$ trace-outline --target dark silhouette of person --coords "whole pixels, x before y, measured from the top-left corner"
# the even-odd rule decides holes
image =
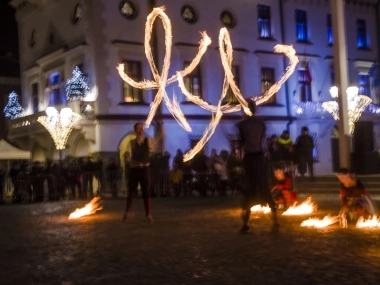
[[[266,127],[263,121],[255,116],[256,105],[253,100],[248,100],[248,106],[253,115],[244,119],[236,124],[237,125],[244,150],[243,165],[245,172],[245,187],[242,202],[242,215],[243,225],[239,233],[249,233],[249,222],[251,211],[251,207],[256,204],[260,204],[264,205],[268,204],[272,212],[272,219],[274,228],[278,227],[276,208],[269,189],[268,182],[268,176],[267,167],[262,145],[263,139],[266,133]]]

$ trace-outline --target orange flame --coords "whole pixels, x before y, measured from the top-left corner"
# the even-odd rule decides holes
[[[251,212],[263,212],[265,214],[271,212],[271,210],[268,204],[266,206],[256,205],[251,207]]]
[[[302,204],[298,205],[296,203],[292,206],[288,208],[289,209],[282,214],[283,215],[300,215],[309,214],[315,211],[316,211],[317,207],[311,200],[311,197],[308,197]]]
[[[85,207],[78,209],[77,209],[69,215],[69,219],[76,219],[86,215],[90,215],[95,213],[97,211],[102,209],[104,207],[102,207],[98,204],[101,202],[102,198],[100,197],[94,197],[89,203],[85,205]]]
[[[309,218],[309,219],[304,221],[301,223],[301,227],[322,228],[323,228],[335,223],[339,221],[339,216],[335,216],[333,217],[329,215],[327,215],[321,220],[317,218]]]
[[[364,217],[363,216],[359,217],[359,218],[356,225],[357,228],[373,228],[380,227],[380,219],[375,215],[373,215],[372,218],[368,219],[364,219]]]

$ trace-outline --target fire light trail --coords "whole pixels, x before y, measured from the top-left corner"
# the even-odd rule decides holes
[[[271,210],[268,204],[266,206],[256,205],[251,207],[251,212],[261,212],[265,214],[270,213],[271,211]]]
[[[102,209],[103,207],[98,204],[102,201],[102,198],[100,197],[94,197],[89,203],[85,205],[85,207],[78,209],[77,209],[69,215],[69,219],[76,219],[81,217],[85,215],[89,215],[93,214],[97,211]]]
[[[170,65],[172,42],[172,29],[170,20],[164,11],[165,7],[154,8],[152,12],[148,15],[145,30],[145,40],[144,44],[145,48],[145,53],[155,81],[144,80],[140,82],[136,82],[124,73],[124,64],[119,64],[117,68],[122,79],[135,88],[144,89],[158,89],[157,93],[153,101],[145,124],[145,128],[148,128],[156,112],[159,105],[162,101],[164,99],[166,105],[173,116],[186,131],[191,131],[191,128],[181,110],[175,102],[172,104],[165,90],[166,85],[176,81],[178,75],[172,76],[168,81],[168,73]],[[166,51],[161,75],[160,76],[154,62],[150,44],[153,23],[157,17],[160,17],[163,23],[165,34],[165,49]],[[201,58],[206,51],[212,40],[203,31],[198,52],[190,65],[180,72],[181,76],[185,76],[193,71],[196,66],[198,65]]]
[[[170,20],[164,11],[164,7],[160,8],[154,8],[152,12],[148,15],[145,30],[145,53],[154,77],[154,81],[144,80],[140,82],[136,82],[124,73],[124,64],[119,64],[117,68],[122,79],[130,85],[136,88],[143,89],[158,89],[156,96],[150,106],[150,111],[145,122],[145,128],[149,127],[160,103],[164,101],[170,112],[177,121],[185,130],[190,132],[191,128],[177,102],[176,96],[173,96],[173,102],[171,102],[164,88],[169,84],[178,81],[179,86],[184,95],[192,102],[205,109],[213,113],[212,118],[201,139],[194,148],[184,155],[184,161],[190,160],[195,154],[201,150],[213,134],[222,117],[223,113],[237,112],[242,108],[247,115],[252,115],[248,107],[248,104],[241,94],[239,89],[235,83],[231,68],[232,62],[232,54],[233,50],[229,34],[226,28],[221,29],[219,35],[219,47],[222,64],[225,74],[221,96],[216,106],[211,105],[187,91],[182,78],[192,72],[199,63],[211,42],[211,40],[204,31],[202,35],[197,54],[188,67],[183,70],[178,72],[168,79],[168,74],[170,63],[172,44],[172,32]],[[279,53],[283,53],[290,59],[290,64],[287,68],[284,74],[263,96],[250,98],[259,105],[265,102],[277,92],[281,86],[289,77],[293,73],[298,62],[298,58],[293,47],[284,45],[275,45],[274,52]],[[165,53],[164,62],[161,75],[160,76],[154,62],[150,44],[153,23],[157,17],[161,18],[165,32]],[[240,104],[235,106],[227,104],[222,106],[222,101],[225,97],[229,86]]]
[[[268,91],[262,96],[252,98],[256,101],[257,106],[265,102],[271,98],[281,87],[282,85],[290,76],[294,72],[295,68],[299,61],[297,56],[295,55],[296,53],[295,49],[291,46],[277,44],[274,48],[274,52],[277,53],[283,53],[289,58],[290,62],[289,66],[287,67],[286,71],[279,81],[272,85]]]

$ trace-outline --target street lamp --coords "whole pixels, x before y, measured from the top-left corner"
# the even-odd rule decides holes
[[[55,143],[56,149],[60,151],[60,160],[61,158],[61,150],[65,149],[68,138],[73,128],[82,117],[78,114],[72,111],[72,109],[67,107],[61,109],[60,114],[57,109],[53,107],[48,107],[45,111],[47,116],[40,116],[37,121],[43,125],[48,131],[53,139],[54,143]]]
[[[358,87],[353,86],[347,88],[346,92],[347,96],[347,112],[348,120],[349,134],[352,135],[354,131],[355,123],[360,117],[365,108],[372,102],[372,99],[367,96],[363,95],[358,95]],[[339,107],[338,102],[334,100],[334,101],[323,102],[322,107],[332,115],[335,120],[340,120],[339,113]],[[331,97],[334,99],[338,99],[338,88],[334,85],[330,90]]]

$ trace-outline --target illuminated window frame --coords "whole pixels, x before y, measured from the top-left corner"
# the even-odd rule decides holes
[[[128,82],[123,81],[123,102],[130,103],[144,103],[142,89],[138,88],[135,88],[127,83]],[[123,62],[125,67],[124,68],[124,72],[132,79],[137,82],[140,82],[142,79],[142,65],[141,61],[124,60]]]
[[[261,70],[261,94],[264,95],[275,83],[275,72],[274,68],[264,67],[262,67]],[[276,94],[273,95],[273,96],[268,99],[265,103],[266,104],[275,104],[276,102]]]
[[[203,99],[202,94],[202,84],[201,69],[200,65],[197,65],[197,66],[190,74],[185,77],[184,78],[184,83],[186,88],[189,92],[195,96],[197,96],[202,99]],[[184,64],[184,68],[185,68],[190,65],[190,61],[185,61]]]

